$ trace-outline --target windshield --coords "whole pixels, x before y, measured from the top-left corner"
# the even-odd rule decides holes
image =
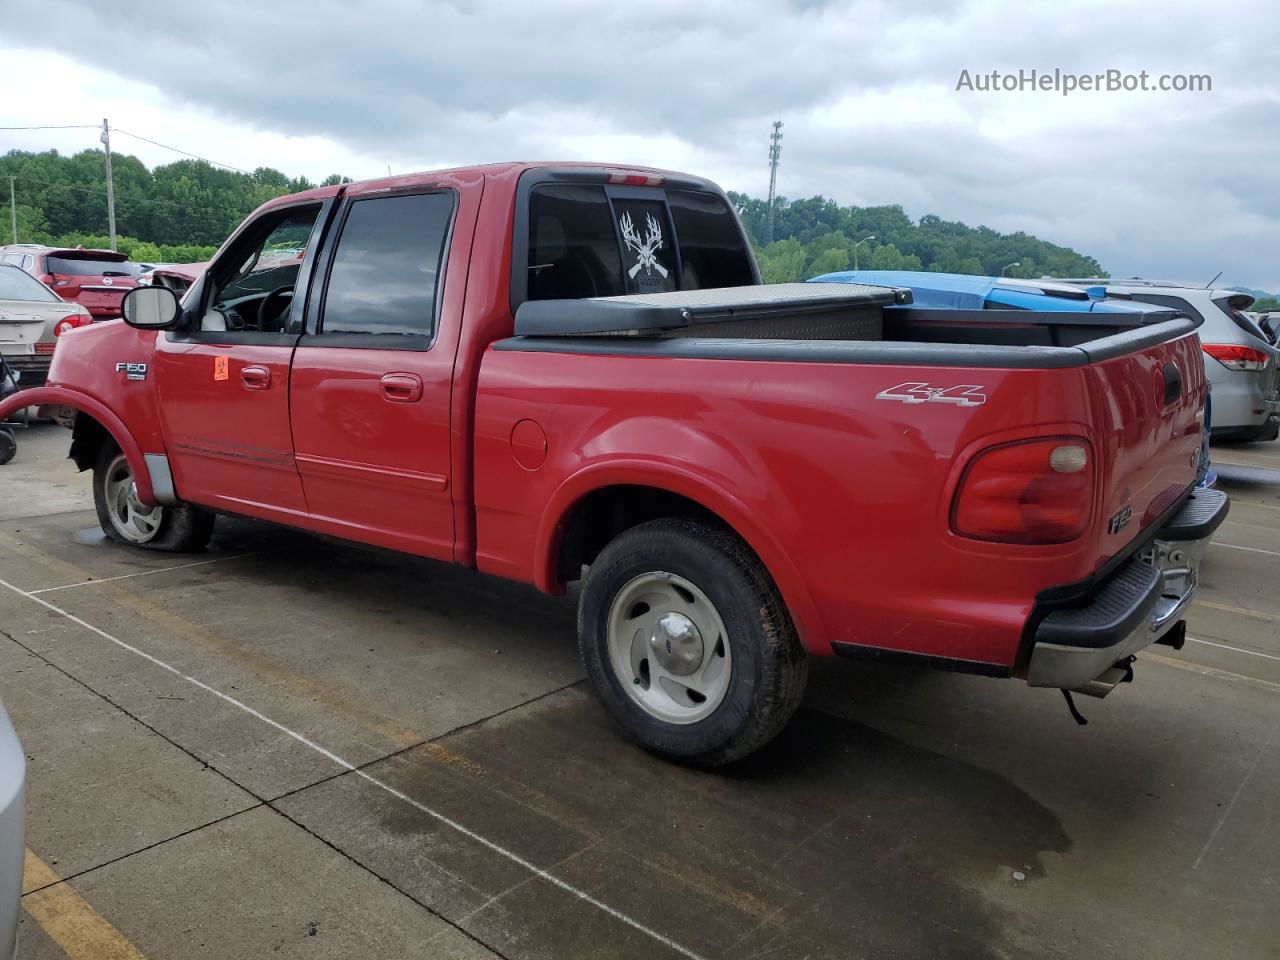
[[[0,266],[0,300],[57,301],[59,298],[40,282],[20,269],[9,266]]]
[[[145,271],[142,265],[132,262],[95,258],[91,256],[62,255],[46,257],[47,271],[51,274],[57,274],[73,276],[117,276],[130,277],[139,275]]]

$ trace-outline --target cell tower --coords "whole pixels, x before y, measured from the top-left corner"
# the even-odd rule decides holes
[[[765,241],[766,245],[773,242],[774,228],[774,205],[775,201],[777,168],[780,161],[783,122],[777,119],[772,125],[773,129],[770,138],[771,143],[769,151],[770,173],[766,235]]]

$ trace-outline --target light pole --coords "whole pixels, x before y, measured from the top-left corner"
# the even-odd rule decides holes
[[[111,251],[115,251],[117,246],[116,239],[116,231],[114,191],[111,159],[110,130],[108,120],[104,117],[100,135],[100,141],[104,146],[105,168],[108,214],[108,221]]]
[[[854,270],[858,271],[858,247],[863,243],[875,239],[875,235],[870,235],[854,243],[853,252],[855,264]]]
[[[11,220],[14,245],[18,243],[18,235],[16,217],[15,176],[11,175],[7,178],[9,179],[11,199]]]
[[[1007,270],[1021,266],[1021,262],[1013,262],[1009,264],[1002,268],[1000,276],[1005,277]]]
[[[773,129],[770,138],[769,158],[770,174],[765,244],[766,246],[772,243],[774,238],[774,212],[776,192],[776,177],[777,169],[780,159],[783,121],[777,120],[772,125]]]

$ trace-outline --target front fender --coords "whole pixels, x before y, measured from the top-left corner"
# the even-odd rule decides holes
[[[139,499],[147,506],[158,505],[141,448],[121,419],[99,400],[80,391],[62,386],[48,386],[22,390],[0,401],[0,422],[24,407],[44,405],[61,405],[84,413],[96,420],[111,436],[129,461],[134,477]]]
[[[615,457],[606,462],[590,464],[566,479],[549,499],[541,516],[536,537],[535,583],[543,592],[558,593],[559,582],[557,558],[567,518],[582,499],[596,490],[618,485],[651,487],[682,496],[697,503],[718,516],[745,541],[760,558],[779,590],[806,649],[818,655],[831,655],[833,651],[823,623],[803,577],[775,536],[754,520],[752,511],[722,485],[715,484],[684,465],[668,460]]]

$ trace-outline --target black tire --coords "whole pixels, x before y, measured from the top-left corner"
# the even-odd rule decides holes
[[[124,488],[132,485],[131,469],[117,446],[109,442],[102,445],[94,465],[93,480],[94,501],[101,528],[108,537],[119,542],[146,549],[170,552],[194,552],[204,549],[212,535],[215,519],[215,514],[192,505],[160,506],[150,513],[149,526],[153,528],[146,531],[121,519],[122,505],[118,499],[113,503],[112,489],[118,493]]]
[[[1280,420],[1273,420],[1262,426],[1253,436],[1249,438],[1250,442],[1265,442],[1274,441],[1280,438]]]
[[[663,757],[705,767],[721,766],[743,757],[769,742],[786,724],[802,701],[808,670],[807,658],[777,589],[754,553],[732,533],[690,519],[655,520],[629,529],[610,542],[591,565],[582,587],[578,618],[580,653],[594,692],[629,737],[644,748]],[[709,600],[722,623],[731,654],[728,685],[713,713],[693,722],[668,722],[649,713],[627,690],[610,654],[609,627],[613,603],[635,579],[656,571],[674,575],[697,587]]]
[[[16,438],[12,430],[0,426],[0,465],[7,464],[16,456],[17,446]]]

